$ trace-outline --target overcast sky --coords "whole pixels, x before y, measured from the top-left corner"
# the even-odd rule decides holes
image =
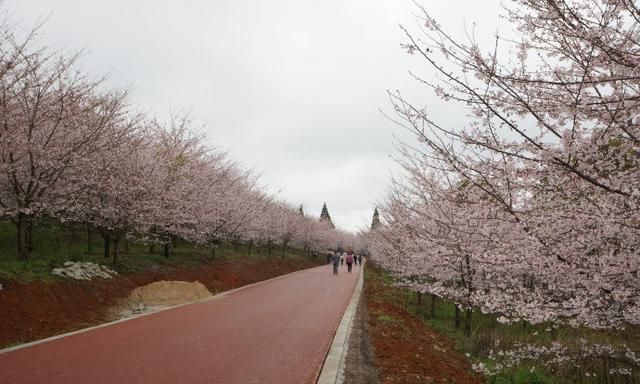
[[[286,200],[297,205],[303,203],[306,213],[318,216],[325,200],[335,224],[342,229],[354,231],[369,225],[374,205],[384,197],[390,174],[396,172],[391,156],[395,155],[393,133],[411,140],[380,113],[391,110],[386,91],[398,89],[420,104],[437,106],[438,102],[429,90],[419,86],[408,74],[409,69],[431,78],[433,72],[416,57],[408,55],[399,45],[405,41],[399,23],[418,32],[414,16],[419,10],[411,0],[192,0],[171,1],[153,0],[4,0],[4,7],[25,29],[47,18],[41,30],[41,42],[71,53],[83,48],[82,69],[94,75],[111,74],[106,84],[111,87],[131,87],[131,103],[152,114],[165,117],[169,112],[189,112],[205,129],[210,145],[227,150],[239,163],[262,173],[262,181]],[[425,0],[421,2],[445,27],[463,36],[465,25],[478,24],[478,35],[489,37],[495,32],[499,7],[497,0]],[[441,119],[450,124],[462,124],[464,112],[455,106],[438,106]]]

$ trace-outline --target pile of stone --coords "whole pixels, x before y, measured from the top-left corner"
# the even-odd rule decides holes
[[[64,268],[55,268],[52,270],[52,274],[63,277],[79,280],[90,280],[97,277],[97,278],[108,279],[112,277],[118,273],[103,265],[99,265],[91,262],[76,262],[68,261],[64,263]]]

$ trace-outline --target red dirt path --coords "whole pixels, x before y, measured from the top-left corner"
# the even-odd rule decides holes
[[[223,383],[256,383],[301,384],[314,382],[341,316],[348,303],[357,279],[358,267],[353,275],[342,272],[339,276],[332,276],[329,265],[306,270],[278,279],[234,292],[219,298],[172,309],[0,355],[0,370],[2,377],[12,383]]]

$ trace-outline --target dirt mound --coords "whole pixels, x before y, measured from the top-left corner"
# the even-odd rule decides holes
[[[121,319],[152,312],[172,306],[191,302],[213,296],[210,292],[204,285],[197,281],[192,282],[180,281],[166,281],[162,280],[143,286],[135,288],[127,298],[122,300],[119,304],[110,309],[111,317],[117,319]]]
[[[146,306],[171,306],[190,302],[206,298],[212,296],[211,292],[201,283],[197,281],[193,282],[179,281],[158,281],[153,283],[134,289],[127,300],[133,303],[142,303]]]

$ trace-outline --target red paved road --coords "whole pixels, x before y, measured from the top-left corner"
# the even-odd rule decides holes
[[[354,266],[354,274],[347,274],[345,265],[338,276],[332,275],[330,266],[317,267],[234,292],[217,299],[176,308],[7,353],[0,354],[0,383],[196,383],[247,384],[251,383],[298,384],[314,382],[333,337],[336,328],[353,292],[360,268]]]

